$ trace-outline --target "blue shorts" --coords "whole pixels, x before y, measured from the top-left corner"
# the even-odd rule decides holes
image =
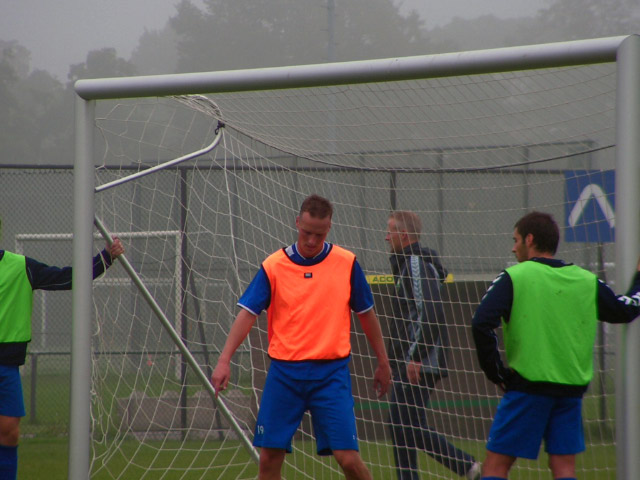
[[[26,415],[24,403],[21,379],[18,366],[4,366],[0,365],[0,415],[12,417],[23,417]]]
[[[487,446],[489,451],[514,457],[537,459],[543,438],[546,452],[555,455],[570,455],[579,453],[585,450],[584,436],[582,422],[582,397],[557,397],[531,394],[515,391],[510,391],[505,394],[498,407],[489,435]]]
[[[327,376],[320,379],[303,380],[288,374],[286,367],[272,360],[267,377],[256,424],[253,445],[259,447],[282,449],[290,453],[292,449],[292,439],[302,420],[304,413],[308,410],[311,414],[313,429],[319,455],[331,455],[334,450],[358,450],[358,444],[350,375],[347,361],[342,363]]]

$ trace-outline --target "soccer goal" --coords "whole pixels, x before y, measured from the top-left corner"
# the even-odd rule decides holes
[[[430,426],[460,448],[482,461],[486,436],[501,392],[486,381],[476,362],[469,326],[473,312],[491,280],[514,260],[510,252],[513,224],[523,213],[535,209],[551,212],[563,227],[559,257],[591,269],[622,292],[634,274],[640,241],[640,164],[640,96],[640,39],[630,36],[441,55],[237,71],[78,81],[74,232],[74,325],[72,368],[70,478],[128,478],[242,479],[256,477],[258,456],[250,441],[267,368],[266,320],[261,317],[234,359],[231,388],[216,398],[208,379],[237,310],[236,301],[268,254],[296,240],[295,219],[301,200],[311,192],[327,196],[335,205],[330,241],[355,251],[373,289],[378,314],[386,336],[393,291],[385,235],[388,213],[396,209],[416,211],[424,223],[422,243],[438,251],[450,275],[442,291],[449,335],[449,376],[436,385],[428,409]],[[640,387],[637,375],[640,335],[637,324],[628,327],[600,328],[594,361],[597,371],[585,400],[586,453],[578,457],[579,478],[630,480],[640,469]],[[388,398],[376,399],[371,384],[375,359],[358,324],[353,324],[351,371],[362,456],[377,480],[396,478],[388,417]],[[128,253],[106,276],[122,268],[130,280],[96,295],[89,276],[94,227],[106,238],[119,231]],[[284,478],[342,478],[334,459],[316,456],[310,420],[305,416],[283,470]],[[459,477],[424,453],[420,453],[420,478],[446,479]],[[513,478],[548,478],[544,455],[538,462],[517,462]],[[177,232],[178,248],[170,237],[150,239],[136,232]],[[167,275],[167,265],[179,266],[179,275]]]

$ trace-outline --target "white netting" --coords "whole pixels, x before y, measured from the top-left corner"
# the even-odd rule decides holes
[[[613,168],[615,69],[612,65],[593,66],[365,85],[209,95],[213,105],[199,97],[99,102],[97,126],[101,135],[98,186],[205,147],[214,139],[221,120],[225,125],[220,143],[210,154],[98,193],[96,203],[97,216],[126,242],[127,256],[208,376],[237,311],[236,301],[267,255],[296,239],[295,218],[302,198],[313,192],[329,197],[336,209],[329,240],[354,251],[371,282],[378,314],[386,334],[392,289],[385,236],[387,215],[391,209],[411,209],[420,215],[424,224],[423,244],[437,250],[452,276],[443,291],[450,339],[449,376],[435,387],[428,413],[431,425],[456,445],[482,460],[484,443],[499,394],[478,369],[470,333],[470,318],[490,279],[515,260],[510,253],[513,224],[524,212],[534,209],[549,211],[564,226],[572,205],[568,182],[602,183]],[[258,469],[237,435],[251,436],[266,371],[266,320],[261,316],[249,338],[234,357],[232,387],[221,397],[242,428],[234,431],[189,368],[139,293],[121,270],[95,289],[97,324],[93,348],[93,478],[254,478]],[[585,429],[589,450],[578,458],[579,478],[615,478],[613,395],[613,349],[606,331],[602,330],[596,354],[597,375],[585,399]],[[359,325],[354,321],[352,371],[362,455],[376,478],[396,478],[388,424],[388,398],[376,401],[370,385],[375,362]],[[613,279],[609,233],[595,202],[589,202],[577,223],[589,235],[562,242],[558,256]],[[316,456],[309,418],[305,418],[283,471],[286,478],[341,478],[336,461]],[[517,462],[513,478],[548,478],[545,459],[538,462]],[[458,478],[425,454],[420,454],[421,478]]]

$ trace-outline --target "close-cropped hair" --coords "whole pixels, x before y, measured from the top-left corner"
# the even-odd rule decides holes
[[[327,217],[331,218],[333,213],[333,207],[331,202],[327,199],[316,194],[310,195],[302,202],[300,210],[300,216],[305,212],[309,213],[311,217],[323,219]]]
[[[394,219],[396,223],[396,227],[400,230],[406,231],[409,236],[416,239],[420,237],[422,230],[422,223],[420,217],[416,213],[409,211],[398,210],[390,213],[390,218]]]
[[[518,220],[514,226],[518,233],[522,236],[523,240],[529,234],[533,234],[533,243],[540,252],[555,254],[557,250],[559,242],[559,229],[557,224],[552,215],[542,212],[534,211],[527,214]]]

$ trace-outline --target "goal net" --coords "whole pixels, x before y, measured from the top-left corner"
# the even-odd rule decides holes
[[[130,266],[139,276],[156,305],[115,267],[106,274],[110,286],[94,296],[95,326],[92,339],[91,478],[105,478],[254,479],[258,470],[250,443],[268,364],[266,322],[263,314],[233,359],[232,382],[216,401],[202,379],[209,377],[236,313],[238,299],[268,254],[296,240],[295,219],[302,199],[313,192],[328,197],[336,207],[329,240],[355,252],[374,292],[377,313],[387,338],[394,292],[385,237],[388,212],[398,209],[416,211],[423,221],[422,244],[438,251],[450,274],[442,293],[448,333],[448,376],[434,387],[427,409],[428,426],[481,462],[488,431],[500,394],[479,369],[470,332],[472,314],[491,281],[501,270],[515,262],[511,250],[513,225],[522,214],[535,209],[552,213],[562,228],[559,257],[587,268],[612,283],[615,278],[613,242],[616,65],[606,64],[351,85],[103,101],[96,103],[96,216],[108,231],[121,232]],[[587,452],[578,457],[579,478],[616,479],[614,384],[615,355],[612,332],[604,327],[599,331],[594,361],[596,374],[583,403]],[[351,370],[361,454],[376,479],[396,478],[389,422],[389,396],[376,400],[372,385],[375,357],[356,319],[353,323]],[[342,478],[334,459],[316,456],[310,420],[306,415],[294,439],[294,452],[285,458],[284,478]],[[450,479],[458,476],[424,452],[419,452],[419,478]],[[543,452],[539,461],[518,461],[512,478],[541,479],[549,476]],[[187,160],[147,173],[155,167],[187,156]],[[193,360],[176,343],[178,336]],[[137,232],[159,232],[153,238]]]

